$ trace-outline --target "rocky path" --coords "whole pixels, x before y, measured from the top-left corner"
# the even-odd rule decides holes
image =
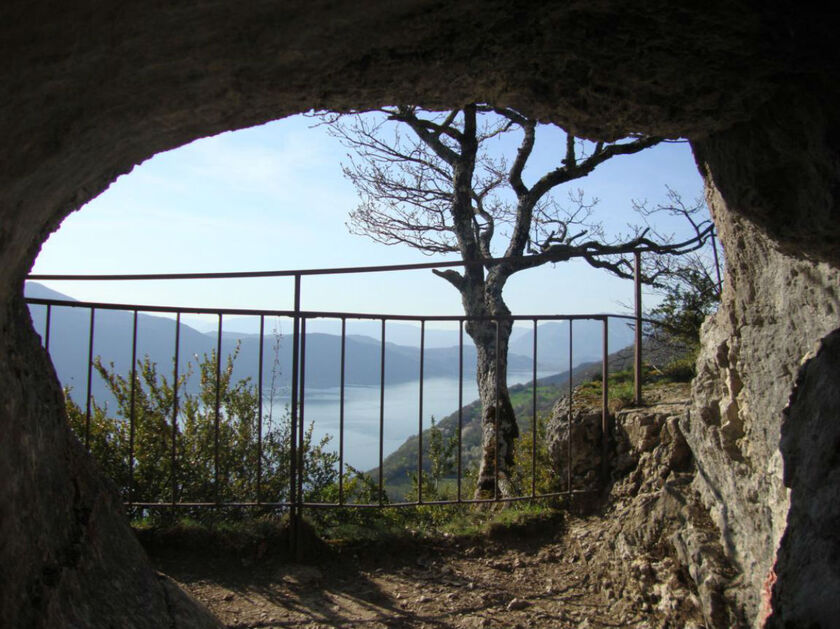
[[[158,558],[158,565],[230,627],[364,628],[607,627],[685,627],[696,615],[696,606],[672,566],[659,564],[642,557],[604,562],[616,547],[600,537],[597,519],[572,519],[567,530],[558,521],[555,535],[515,529],[497,537],[467,543],[451,541],[417,543],[398,547],[345,549],[332,557],[309,565],[293,565],[270,561],[246,565],[225,560],[194,562],[186,569],[182,560]],[[686,598],[662,597],[661,575],[677,581],[674,591],[681,590]]]

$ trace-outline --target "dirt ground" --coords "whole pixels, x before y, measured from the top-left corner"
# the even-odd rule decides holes
[[[616,465],[623,461],[624,475],[613,485],[606,503],[593,509],[547,517],[505,525],[493,524],[483,535],[466,538],[414,539],[322,548],[304,563],[291,563],[264,543],[253,552],[241,553],[219,550],[217,557],[208,557],[210,544],[189,556],[178,542],[150,552],[157,567],[203,603],[229,627],[358,628],[553,628],[592,629],[610,627],[665,629],[699,629],[710,625],[725,627],[739,624],[719,615],[707,623],[701,609],[709,616],[709,601],[722,594],[709,590],[699,596],[695,581],[725,584],[729,578],[717,540],[718,535],[693,493],[690,454],[678,430],[676,418],[685,407],[685,385],[664,388],[648,409],[621,411],[616,421],[625,446],[617,449]],[[692,579],[679,556],[689,553],[701,554],[706,571]]]
[[[646,559],[608,561],[610,542],[600,537],[600,518],[572,518],[565,524],[559,519],[536,530],[525,527],[492,531],[484,539],[423,541],[333,549],[316,561],[296,565],[279,559],[237,560],[230,557],[185,561],[183,556],[153,556],[158,567],[214,612],[229,628],[275,627],[320,628],[505,628],[695,627],[696,606],[689,600],[675,602],[670,594],[663,600],[653,582],[661,567]],[[615,569],[635,578],[615,578]]]

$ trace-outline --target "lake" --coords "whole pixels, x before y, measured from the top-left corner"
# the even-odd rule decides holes
[[[345,462],[365,472],[379,465],[380,386],[346,386],[344,407],[345,437]],[[418,433],[419,409],[419,381],[385,385],[384,408],[383,457],[387,457],[410,437]],[[339,451],[340,389],[335,387],[326,389],[307,389],[304,404],[304,420],[307,427],[314,421],[313,437],[318,440],[325,435],[333,436],[329,449]],[[456,411],[458,407],[459,381],[451,378],[425,378],[423,385],[423,430],[430,426],[432,417],[439,420]],[[463,404],[468,404],[478,398],[477,387],[474,379],[463,379]],[[529,372],[509,372],[508,385],[531,382],[533,373]],[[282,415],[290,401],[285,395],[274,404],[274,413]],[[554,372],[538,372],[538,378]]]

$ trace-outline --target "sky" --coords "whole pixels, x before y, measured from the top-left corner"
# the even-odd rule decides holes
[[[349,232],[344,222],[358,203],[356,192],[340,171],[348,151],[312,118],[298,116],[198,140],[182,147],[156,155],[117,179],[104,193],[67,218],[43,246],[32,272],[77,274],[248,271],[379,265],[453,259],[453,255],[430,258],[406,246],[385,246]],[[642,220],[632,212],[632,200],[646,200],[651,206],[665,200],[667,184],[689,201],[702,195],[702,183],[687,143],[665,143],[635,155],[612,158],[587,177],[569,186],[599,200],[595,213],[610,235]],[[379,313],[460,315],[460,297],[450,285],[427,270],[398,273],[303,279],[302,302],[303,309]],[[284,278],[271,279],[158,282],[45,282],[52,288],[80,300],[183,306],[291,309],[292,281]],[[565,263],[522,272],[510,279],[504,294],[514,314],[625,313],[632,301],[632,283],[579,263]],[[548,129],[539,136],[533,168],[525,173],[526,181],[554,167],[564,151],[563,135]],[[684,225],[666,222],[656,226],[662,233],[684,233]],[[499,148],[515,152],[514,143]]]

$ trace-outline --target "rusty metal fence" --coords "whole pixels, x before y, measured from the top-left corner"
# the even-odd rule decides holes
[[[128,468],[129,476],[125,499],[126,507],[147,509],[252,507],[288,511],[294,524],[304,509],[378,508],[444,504],[464,504],[529,500],[540,498],[568,497],[591,490],[574,486],[571,461],[574,374],[573,351],[575,322],[589,321],[600,322],[602,333],[601,382],[601,431],[602,461],[606,463],[612,429],[608,407],[609,320],[631,320],[636,326],[636,400],[641,397],[641,304],[637,301],[636,316],[596,314],[586,315],[523,315],[485,318],[494,323],[498,334],[502,322],[529,322],[533,330],[531,433],[531,469],[530,490],[512,498],[499,495],[499,447],[495,446],[496,478],[493,497],[481,498],[464,495],[462,488],[464,477],[462,454],[465,325],[471,318],[463,315],[445,316],[420,316],[373,313],[308,311],[301,308],[301,285],[303,277],[310,275],[385,272],[464,265],[460,262],[386,266],[264,272],[126,275],[30,275],[31,280],[69,280],[124,281],[292,277],[294,282],[293,309],[287,310],[171,307],[152,305],[66,301],[27,297],[27,304],[44,306],[42,341],[46,349],[50,350],[53,311],[57,308],[85,309],[89,312],[84,434],[80,436],[86,447],[90,448],[90,432],[96,315],[99,311],[124,311],[132,314],[131,367]],[[257,462],[255,499],[223,500],[219,498],[220,477],[219,472],[220,383],[224,318],[236,315],[251,316],[259,320],[259,346],[257,388]],[[135,404],[138,358],[137,351],[138,313],[156,313],[174,317],[173,372],[173,401],[170,419],[171,499],[167,501],[149,501],[135,495],[134,462]],[[215,363],[214,454],[214,483],[216,500],[193,502],[179,500],[178,454],[176,442],[179,429],[179,363],[181,318],[185,313],[217,316]],[[306,381],[307,323],[317,319],[334,319],[341,323],[338,450],[338,489],[334,502],[306,501],[303,482]],[[345,355],[347,324],[349,320],[372,320],[380,323],[380,377],[377,500],[366,502],[351,502],[346,499],[344,475],[345,459]],[[418,324],[420,331],[417,434],[418,440],[416,500],[387,501],[383,473],[384,460],[386,347],[388,323],[398,321]],[[459,395],[452,403],[457,406],[456,493],[453,499],[423,499],[423,434],[427,426],[423,418],[425,337],[427,323],[449,322],[458,326],[458,365]],[[569,325],[568,344],[568,471],[564,486],[557,492],[542,493],[537,491],[536,475],[538,323],[549,321],[567,321]],[[262,437],[265,321],[269,317],[287,318],[292,324],[292,350],[288,492],[285,500],[262,500]],[[496,342],[496,367],[499,374],[499,346]],[[636,299],[641,296],[637,274]],[[499,383],[497,377],[496,394],[499,403]]]

